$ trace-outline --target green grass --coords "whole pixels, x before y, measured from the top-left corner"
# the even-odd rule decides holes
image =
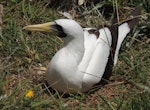
[[[37,33],[33,33],[22,30],[23,26],[51,21],[63,17],[58,13],[58,9],[62,10],[59,5],[55,4],[56,7],[47,6],[47,0],[43,0],[36,1],[32,0],[32,2],[25,0],[12,0],[8,2],[1,1],[4,7],[3,16],[3,33],[0,37],[0,97],[0,108],[3,110],[15,110],[32,109],[30,110],[49,109],[47,110],[56,109],[62,110],[71,109],[83,109],[92,110],[96,109],[105,110],[150,110],[150,43],[149,33],[150,25],[149,27],[150,19],[150,12],[149,14],[150,4],[148,0],[141,1],[139,0],[130,0],[130,2],[122,1],[117,1],[117,6],[119,10],[120,20],[124,19],[126,15],[128,15],[135,6],[142,4],[142,13],[143,17],[140,22],[132,32],[128,36],[122,46],[117,65],[114,69],[113,73],[113,78],[112,83],[106,85],[99,90],[94,93],[85,94],[81,93],[78,95],[70,94],[70,97],[64,98],[62,94],[57,93],[53,94],[48,90],[44,82],[45,80],[45,74],[37,74],[37,72],[43,72],[40,70],[40,66],[45,67],[47,66],[50,60],[58,49],[62,46],[62,41],[55,36],[49,34]],[[95,4],[90,2],[86,0],[83,6],[78,6],[74,3],[72,8],[63,8],[72,15],[74,19],[78,21],[81,25],[86,26],[97,27],[102,25],[106,23],[110,25],[112,17],[112,12],[111,7],[115,5],[115,1],[106,0],[102,0]],[[35,93],[34,97],[30,98],[25,97],[25,95],[28,90],[31,90]],[[138,33],[133,39],[134,33]],[[95,8],[95,7],[99,7],[99,10]]]

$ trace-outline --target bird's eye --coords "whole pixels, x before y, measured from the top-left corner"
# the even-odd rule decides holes
[[[51,26],[51,28],[58,32],[58,36],[62,38],[67,36],[64,32],[62,26],[58,25],[59,24],[55,24]]]

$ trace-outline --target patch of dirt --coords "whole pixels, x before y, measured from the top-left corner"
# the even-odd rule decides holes
[[[88,105],[92,105],[96,102],[100,103],[106,100],[103,99],[108,99],[110,100],[114,98],[115,97],[117,97],[122,94],[125,94],[129,91],[126,89],[130,88],[130,85],[126,84],[126,88],[125,88],[121,86],[125,85],[125,81],[123,81],[115,80],[115,81],[109,84],[107,84],[103,86],[98,90],[94,93],[89,95],[87,100],[88,104]]]
[[[112,82],[103,86],[98,90],[94,92],[87,95],[87,98],[83,99],[83,100],[79,98],[79,99],[75,97],[62,98],[63,102],[64,100],[64,104],[63,106],[67,108],[74,108],[78,109],[78,107],[79,105],[83,107],[87,106],[92,107],[94,107],[106,101],[105,100],[109,99],[109,101],[114,98],[117,97],[118,97],[122,94],[127,94],[128,92],[127,88],[128,89],[131,88],[131,85],[126,83],[123,79],[116,79],[115,77],[111,77],[110,81]],[[9,82],[5,83],[4,83],[3,87],[3,91],[8,94],[11,94],[15,87],[20,85],[21,90],[20,92],[25,93],[26,89],[31,88],[32,88],[32,85],[35,84],[39,85],[40,83],[43,84],[43,83],[45,84],[45,68],[43,67],[33,67],[33,69],[31,69],[27,72],[23,72],[19,74],[11,74],[7,76],[7,78]],[[54,93],[44,92],[43,97],[48,98],[52,96],[50,95]],[[28,87],[26,88],[22,88],[21,86],[26,82],[31,82],[31,84],[27,85]],[[117,106],[117,104],[116,103],[112,101],[111,103],[113,106]],[[46,84],[44,88],[45,89],[49,87]],[[124,86],[125,84],[125,87],[121,87]],[[56,100],[58,100],[57,97]],[[54,95],[53,97],[55,97]]]

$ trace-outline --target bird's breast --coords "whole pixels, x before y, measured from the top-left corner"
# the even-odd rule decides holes
[[[62,89],[67,90],[70,88],[74,88],[75,89],[80,90],[82,85],[82,74],[79,74],[78,69],[78,64],[75,57],[63,49],[59,50],[61,51],[58,51],[52,59],[49,65],[47,70],[47,74],[48,82],[53,85],[52,87],[60,91],[62,91]],[[58,82],[55,84],[53,83]]]

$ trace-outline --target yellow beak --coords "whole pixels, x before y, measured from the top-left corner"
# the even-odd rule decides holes
[[[31,31],[35,31],[44,32],[53,32],[54,28],[53,30],[52,26],[55,25],[55,22],[47,22],[49,23],[38,24],[34,25],[30,25],[23,27],[23,29]]]

